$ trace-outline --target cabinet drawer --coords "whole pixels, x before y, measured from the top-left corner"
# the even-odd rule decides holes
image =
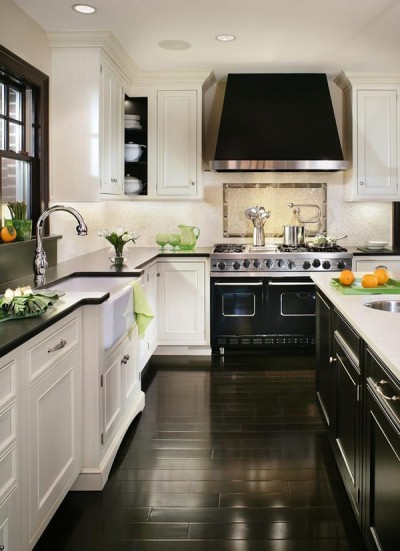
[[[400,430],[400,382],[385,369],[379,361],[367,347],[366,364],[366,374],[368,385],[370,386],[373,393],[380,403],[384,406],[386,410],[392,414],[395,422],[398,426],[398,430]]]
[[[3,411],[0,415],[0,456],[4,450],[16,437],[16,426],[15,403],[8,408]]]
[[[0,408],[11,399],[15,397],[15,361],[11,359],[11,361],[0,368]]]
[[[79,335],[79,322],[78,318],[74,318],[69,322],[57,328],[57,324],[42,334],[42,338],[35,343],[29,350],[28,356],[29,366],[30,382],[40,376],[51,365],[66,355],[77,346]]]
[[[337,311],[335,311],[334,320],[334,332],[340,335],[341,339],[351,352],[354,356],[354,360],[358,363],[360,359],[361,340],[357,333],[353,330],[351,326],[345,321]]]
[[[0,501],[3,496],[16,482],[16,448],[14,447],[5,454],[0,458]]]

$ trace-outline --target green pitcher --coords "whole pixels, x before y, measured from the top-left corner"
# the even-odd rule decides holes
[[[181,230],[181,241],[179,245],[179,249],[184,250],[192,250],[195,246],[198,238],[200,234],[200,231],[198,227],[180,224],[178,226]]]

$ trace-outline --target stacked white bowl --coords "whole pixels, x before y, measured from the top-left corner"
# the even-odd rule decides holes
[[[140,122],[140,115],[126,114],[125,115],[125,128],[132,129],[142,129],[142,126]]]

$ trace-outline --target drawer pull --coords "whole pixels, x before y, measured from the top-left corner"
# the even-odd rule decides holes
[[[127,364],[127,363],[129,359],[129,355],[127,354],[128,355],[124,355],[121,361],[121,364]]]
[[[400,400],[400,397],[393,395],[394,396],[389,396],[384,393],[384,390],[378,385],[383,385],[388,384],[388,381],[382,380],[378,382],[380,383],[373,383],[376,390],[378,394],[386,400],[391,401],[395,401]]]
[[[67,341],[63,339],[60,342],[52,348],[48,348],[48,353],[56,352],[57,351],[65,347],[67,343]]]

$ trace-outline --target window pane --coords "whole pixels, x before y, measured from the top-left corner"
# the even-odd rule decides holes
[[[5,150],[5,123],[4,119],[0,119],[0,148],[1,150]]]
[[[3,115],[5,114],[5,89],[4,84],[0,83],[0,114]]]
[[[10,213],[6,202],[15,201],[25,201],[28,206],[27,218],[30,218],[31,190],[31,177],[30,162],[14,160],[15,159],[0,158],[1,168],[1,186],[0,195],[2,202],[2,218],[10,218]]]
[[[10,117],[19,121],[22,121],[22,93],[18,90],[11,87],[9,89],[9,115]]]
[[[22,126],[16,123],[11,123],[10,121],[9,126],[9,150],[15,151],[16,152],[20,152],[22,149]]]

